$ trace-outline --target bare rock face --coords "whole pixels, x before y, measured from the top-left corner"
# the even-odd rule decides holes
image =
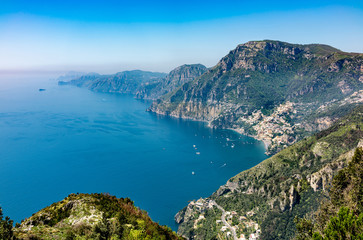
[[[343,94],[347,94],[351,92],[352,92],[352,88],[349,86],[345,80],[343,80],[338,83],[338,87],[339,87]]]
[[[324,118],[319,118],[315,120],[316,129],[319,131],[326,129],[332,125],[332,124],[337,120],[330,117],[322,117]]]
[[[326,191],[332,180],[336,172],[346,166],[346,162],[344,161],[336,161],[338,162],[331,163],[327,165],[319,171],[307,176],[307,180],[310,184],[310,185],[315,192],[319,190],[321,190]]]
[[[295,188],[294,185],[291,185],[291,187],[289,191],[289,197],[290,204],[289,206],[291,210],[298,201],[298,193]]]
[[[296,203],[297,204],[299,200],[299,194],[297,190],[294,185],[291,185],[291,186],[287,192],[283,191],[280,193],[278,197],[274,198],[270,204],[271,209],[273,209],[273,206],[277,203],[278,203],[280,211],[285,212],[283,211],[292,210]]]
[[[221,196],[226,194],[230,192],[233,193],[241,192],[240,188],[240,184],[236,182],[230,181],[229,181],[224,185],[223,185],[216,191],[216,195]]]
[[[331,63],[328,69],[329,72],[339,72],[342,67],[342,62],[334,62],[332,63]]]

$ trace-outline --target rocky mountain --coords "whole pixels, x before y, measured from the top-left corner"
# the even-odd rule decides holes
[[[235,235],[239,237],[243,234],[245,238],[254,237],[261,239],[291,239],[295,236],[296,228],[295,218],[310,218],[319,209],[322,202],[326,202],[331,198],[330,192],[333,178],[340,170],[352,165],[351,160],[356,148],[363,146],[363,104],[335,123],[329,128],[304,139],[288,147],[254,167],[233,177],[208,198],[192,201],[174,217],[179,224],[178,233],[189,239],[203,239],[226,238]],[[353,201],[362,201],[361,187],[362,179],[358,180],[361,173],[355,171],[355,178],[341,176],[337,178],[344,180],[339,189],[333,189],[335,199],[342,199],[341,194],[346,191],[348,197],[344,200],[339,200],[341,205],[348,204],[349,198],[352,206],[356,206]],[[355,188],[349,188],[349,182],[354,182]],[[359,190],[354,190],[354,194],[348,194],[355,189]]]
[[[138,70],[134,70],[132,71],[125,71],[111,75],[88,74],[72,80],[68,82],[61,81],[57,84],[62,85],[73,85],[79,87],[84,87],[97,92],[127,93],[131,94],[135,94],[143,83],[150,82],[159,81],[167,75],[164,73],[150,72]]]
[[[136,98],[147,99],[157,99],[183,85],[184,84],[193,80],[200,76],[208,70],[204,65],[199,64],[195,64],[189,65],[185,64],[176,68],[169,73],[165,78],[159,81],[152,83],[144,83],[136,94]]]
[[[113,75],[101,75],[94,73],[87,74],[73,79],[69,81],[58,81],[59,85],[73,85],[79,87],[84,87],[97,92],[102,92],[125,93],[134,94],[137,98],[144,99],[157,99],[163,95],[171,92],[182,85],[195,79],[207,71],[206,67],[200,64],[193,64],[189,65],[182,65],[173,70],[169,74],[148,72],[138,70],[121,72]]]
[[[158,224],[152,221],[145,211],[136,208],[131,200],[127,198],[118,198],[105,194],[72,194],[63,200],[41,210],[22,222],[13,229],[14,235],[17,239],[163,239],[167,240],[176,239],[183,239],[178,236],[169,228]]]
[[[253,41],[240,45],[220,60],[218,64],[193,81],[188,82],[153,103],[149,110],[161,114],[206,121],[213,127],[233,129],[242,133],[250,135],[264,141],[268,149],[267,153],[275,153],[305,136],[328,127],[345,113],[352,109],[355,105],[363,102],[363,54],[343,52],[330,46],[318,44],[301,45],[275,41],[265,40],[263,41]]]

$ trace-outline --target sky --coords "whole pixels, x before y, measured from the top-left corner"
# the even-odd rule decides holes
[[[182,64],[200,63],[212,68],[224,56],[238,45],[253,40],[269,39],[301,44],[310,43],[320,43],[329,45],[348,52],[363,52],[363,0],[346,0],[342,1],[332,0],[277,1],[265,0],[256,1],[246,0],[193,1],[189,0],[180,1],[110,0],[97,1],[93,0],[83,1],[54,0],[50,1],[32,0],[0,0],[0,72],[53,71],[73,71],[108,73],[137,69],[152,71],[167,72]]]

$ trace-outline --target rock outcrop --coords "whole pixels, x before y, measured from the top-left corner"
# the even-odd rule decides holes
[[[157,82],[151,83],[144,83],[136,93],[136,98],[147,99],[157,99],[164,95],[172,92],[179,87],[186,83],[192,81],[203,74],[207,69],[204,65],[198,64],[192,64],[188,65],[186,64],[176,68],[169,73],[166,77]]]

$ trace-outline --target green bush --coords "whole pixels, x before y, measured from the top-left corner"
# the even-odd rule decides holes
[[[14,239],[13,230],[13,221],[8,217],[6,216],[3,220],[3,215],[1,207],[0,208],[0,239],[9,240]]]

